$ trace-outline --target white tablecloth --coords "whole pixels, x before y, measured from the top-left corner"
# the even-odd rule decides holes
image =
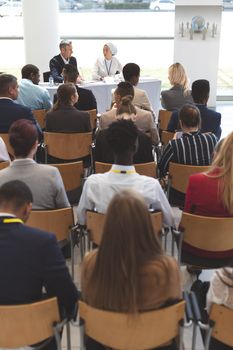
[[[92,82],[91,82],[87,82],[79,86],[85,88],[86,88],[91,90],[95,96],[97,101],[98,113],[102,113],[109,109],[111,104],[111,93],[112,89],[116,88],[117,83]],[[158,113],[160,105],[160,101],[161,81],[157,79],[151,78],[140,78],[139,84],[137,86],[147,92],[149,99],[151,103],[156,116],[158,116]],[[39,85],[46,87],[49,93],[53,102],[53,97],[58,87],[57,85],[51,87],[46,83],[42,83]]]

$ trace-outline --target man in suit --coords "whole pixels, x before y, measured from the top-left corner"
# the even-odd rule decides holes
[[[101,115],[100,120],[99,128],[104,129],[108,127],[112,122],[116,120],[116,111],[120,104],[122,98],[128,95],[134,96],[134,89],[131,83],[127,82],[122,82],[118,84],[118,85],[114,93],[115,99],[115,103],[112,109],[106,112]],[[151,136],[151,140],[154,145],[157,145],[159,141],[158,131],[153,120],[152,113],[149,111],[144,110],[135,106],[136,112],[136,118],[135,123],[139,130],[145,132],[149,132]]]
[[[0,77],[0,133],[8,133],[10,127],[13,122],[19,119],[26,119],[31,121],[36,127],[39,135],[39,139],[42,140],[43,136],[42,130],[37,122],[34,117],[31,110],[27,107],[21,105],[15,102],[17,98],[19,93],[18,88],[17,78],[15,76],[8,74],[1,74]]]
[[[72,56],[73,50],[72,46],[72,42],[68,40],[62,40],[59,46],[60,50],[60,54],[57,55],[52,58],[49,63],[50,69],[51,74],[54,80],[54,82],[62,83],[63,82],[62,71],[65,65],[66,64],[70,64],[76,67],[77,69],[77,63],[76,58]]]
[[[10,166],[0,171],[0,186],[11,180],[20,180],[26,183],[29,187],[33,194],[34,199],[33,204],[33,209],[39,210],[64,208],[70,206],[64,187],[62,179],[58,169],[52,166],[43,164],[37,164],[33,159],[38,147],[38,135],[35,127],[31,121],[23,119],[20,119],[12,124],[9,134],[10,143],[14,151],[15,159],[10,165]]]
[[[28,186],[22,182],[17,180],[5,183],[0,189],[0,277],[2,283],[0,291],[0,305],[10,305],[30,303],[56,296],[58,299],[61,317],[71,317],[74,313],[79,294],[70,276],[54,234],[42,231],[38,229],[29,227],[24,224],[29,216],[33,199],[32,194]],[[51,350],[56,350],[54,338],[45,348]]]
[[[198,108],[200,112],[201,116],[201,127],[200,131],[203,133],[211,132],[215,134],[218,140],[220,139],[222,130],[220,125],[221,123],[221,114],[212,110],[207,107],[207,104],[209,97],[210,88],[209,81],[204,79],[200,79],[193,82],[192,87],[192,96],[195,104]],[[166,131],[174,132],[180,129],[179,120],[179,114],[176,110],[175,112],[173,112]]]
[[[76,86],[77,92],[79,97],[77,103],[74,104],[74,107],[82,111],[86,111],[94,109],[98,110],[97,109],[97,104],[96,99],[92,91],[88,89],[82,88],[77,85],[77,80],[79,75],[78,71],[76,67],[70,64],[66,64],[63,69],[63,70],[62,74],[64,78],[64,83],[72,83]],[[57,94],[55,94],[54,97],[54,104],[57,100]]]

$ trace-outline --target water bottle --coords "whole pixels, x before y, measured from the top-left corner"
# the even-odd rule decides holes
[[[50,74],[49,81],[49,86],[52,86],[50,87],[54,86],[54,80],[52,76]]]

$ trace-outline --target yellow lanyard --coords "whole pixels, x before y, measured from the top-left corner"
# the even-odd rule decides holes
[[[125,170],[111,169],[110,172],[121,174],[134,174],[137,172],[134,170]]]
[[[1,221],[5,224],[12,223],[22,223],[23,225],[23,221],[21,219],[17,218],[6,218]]]

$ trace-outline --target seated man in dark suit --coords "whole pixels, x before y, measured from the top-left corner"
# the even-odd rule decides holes
[[[51,74],[54,80],[54,82],[62,83],[63,82],[62,71],[65,65],[69,63],[77,68],[77,63],[76,58],[72,56],[73,50],[72,46],[72,42],[69,40],[62,40],[59,46],[60,50],[60,54],[57,55],[53,57],[50,61],[49,65]]]
[[[5,183],[0,189],[0,276],[2,283],[0,291],[0,304],[5,305],[22,304],[29,303],[56,296],[59,304],[61,317],[69,317],[73,315],[79,294],[70,276],[60,249],[56,241],[55,235],[38,229],[29,227],[24,224],[28,217],[31,209],[33,200],[31,192],[27,185],[20,181],[16,180]],[[56,347],[52,340],[45,349],[49,350],[55,350]]]
[[[17,78],[15,76],[8,74],[1,74],[0,77],[0,133],[8,133],[10,127],[13,122],[19,119],[27,119],[32,121],[36,126],[39,136],[40,141],[43,137],[42,131],[39,125],[35,119],[33,115],[31,110],[27,107],[21,105],[14,102],[17,98],[19,93],[18,88]]]
[[[193,82],[192,87],[192,96],[196,106],[197,106],[200,111],[201,117],[201,133],[211,132],[215,134],[218,140],[219,138],[220,140],[221,132],[222,131],[220,126],[221,122],[221,114],[211,109],[207,108],[207,104],[209,97],[210,88],[209,81],[203,79],[197,80]],[[172,115],[167,128],[167,131],[174,132],[180,129],[179,120],[179,114],[176,110]]]
[[[77,81],[79,74],[77,68],[70,64],[66,64],[63,69],[62,76],[63,74],[64,79],[64,83],[72,83],[76,86],[77,92],[79,97],[77,103],[74,104],[74,107],[82,111],[86,111],[94,109],[98,110],[97,109],[97,104],[96,99],[92,91],[88,89],[82,88],[77,85]],[[56,103],[57,99],[57,94],[54,95],[54,101],[52,102]]]

